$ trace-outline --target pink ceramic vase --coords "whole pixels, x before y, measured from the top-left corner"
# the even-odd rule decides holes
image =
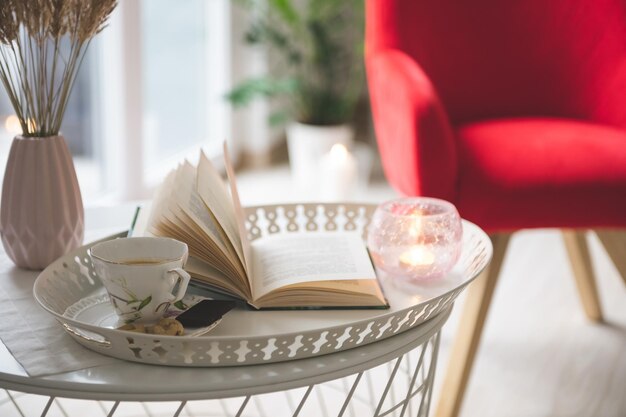
[[[79,187],[72,159],[63,136],[31,137],[16,136],[13,141],[9,155],[5,173],[0,210],[0,222],[2,243],[8,255],[17,266],[30,269],[43,269],[60,256],[77,247],[82,243],[84,232],[84,211]]]

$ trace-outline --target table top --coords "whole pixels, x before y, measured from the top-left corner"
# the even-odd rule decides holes
[[[289,389],[330,380],[368,369],[397,357],[423,343],[440,329],[450,314],[450,307],[427,322],[403,333],[378,342],[341,352],[304,359],[273,364],[214,368],[183,368],[146,365],[117,360],[107,364],[80,370],[37,377],[30,377],[2,342],[0,342],[0,387],[39,394],[86,399],[147,401],[154,400],[185,400],[223,398]],[[115,207],[86,209],[86,241],[97,239],[122,230],[129,225],[135,210],[133,205]],[[38,274],[14,269],[19,274]]]

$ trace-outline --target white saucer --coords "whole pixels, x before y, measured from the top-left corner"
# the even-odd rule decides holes
[[[103,328],[110,329],[117,329],[125,324],[123,320],[117,315],[111,302],[108,294],[105,292],[83,298],[77,302],[68,307],[63,314],[64,317]],[[190,307],[207,298],[192,294],[188,294],[182,299],[182,304],[176,303],[180,306],[186,308],[180,309],[175,305],[171,305],[163,316],[169,318],[174,318]],[[191,337],[204,335],[217,326],[221,319],[209,326],[198,328],[185,328],[184,336],[191,336]],[[84,329],[80,329],[66,324],[65,328],[72,333],[84,336],[104,342],[102,336]]]

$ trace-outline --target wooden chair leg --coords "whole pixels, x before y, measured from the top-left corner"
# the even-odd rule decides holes
[[[489,266],[469,287],[456,338],[453,345],[435,416],[440,417],[456,417],[459,413],[481,336],[483,328],[497,280],[511,235],[507,234],[491,235],[493,246],[493,257]]]
[[[620,230],[594,230],[600,240],[609,256],[626,284],[626,231]]]
[[[597,289],[590,256],[586,239],[586,233],[583,231],[567,230],[562,230],[562,235],[570,260],[579,294],[585,313],[590,320],[598,322],[602,320],[602,311]]]

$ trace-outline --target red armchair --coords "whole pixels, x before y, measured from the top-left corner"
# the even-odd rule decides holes
[[[440,197],[454,202],[463,217],[478,224],[492,234],[495,255],[489,270],[471,287],[463,316],[462,332],[456,340],[438,411],[439,417],[457,416],[510,233],[523,228],[556,227],[564,229],[564,237],[585,311],[592,320],[601,320],[602,316],[584,235],[585,229],[595,229],[622,275],[626,277],[626,129],[626,3],[622,0],[493,0],[473,1],[367,0],[366,65],[375,127],[384,168],[389,182],[403,194]]]

